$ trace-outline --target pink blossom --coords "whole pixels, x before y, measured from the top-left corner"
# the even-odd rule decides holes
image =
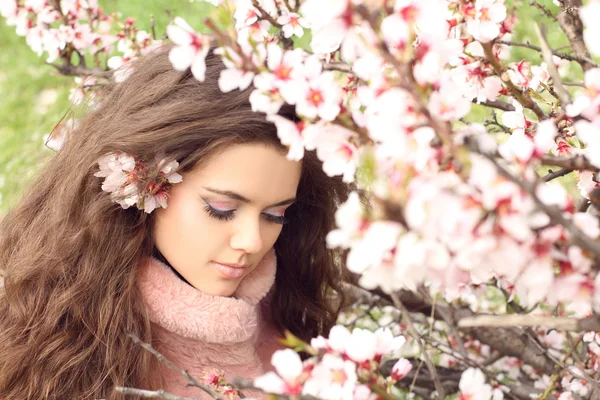
[[[296,104],[304,91],[305,81],[302,74],[302,63],[304,56],[303,50],[298,48],[291,51],[284,51],[278,44],[272,43],[267,46],[267,65],[272,74],[273,84],[278,90],[285,101],[290,104]]]
[[[584,38],[585,43],[590,52],[595,55],[600,55],[600,45],[597,39],[600,32],[600,27],[597,22],[598,22],[600,15],[600,3],[593,1],[589,1],[586,5],[579,7],[579,15],[585,27]]]
[[[428,107],[433,116],[441,120],[448,121],[460,119],[470,111],[471,103],[468,99],[464,97],[454,82],[447,78],[442,80],[440,89],[432,93],[429,98]]]
[[[412,44],[410,43],[411,37],[411,28],[405,19],[400,15],[395,13],[387,17],[382,21],[381,30],[384,40],[390,50],[393,54],[402,53]]]
[[[398,381],[403,379],[412,369],[412,363],[408,360],[404,358],[400,358],[393,366],[391,376],[393,380]]]
[[[334,79],[334,74],[330,72],[324,72],[316,78],[309,80],[308,85],[302,86],[302,94],[298,95],[296,106],[296,112],[301,115],[311,119],[318,117],[326,121],[333,121],[340,111],[341,91]]]
[[[374,333],[376,340],[376,344],[375,355],[380,356],[385,355],[393,351],[400,349],[406,342],[406,338],[403,336],[398,336],[394,337],[390,329],[386,328],[378,328]]]
[[[583,141],[586,145],[584,152],[587,159],[596,167],[600,168],[600,127],[585,120],[579,120],[574,125],[576,131],[577,137]]]
[[[337,228],[329,232],[326,239],[327,245],[330,248],[340,247],[347,248],[352,244],[354,240],[358,238],[363,221],[363,212],[360,198],[357,192],[353,191],[349,195],[347,200],[337,208],[335,215],[336,224]]]
[[[251,94],[249,99],[253,111],[258,111],[269,115],[276,114],[284,103],[282,96],[277,86],[277,79],[273,74],[267,73],[262,73],[255,76],[253,82],[255,89]]]
[[[277,133],[281,143],[289,147],[287,158],[291,160],[299,160],[303,158],[304,152],[304,142],[302,134],[303,124],[302,122],[296,123],[286,118],[276,115],[268,115],[267,120],[274,123],[277,129]]]
[[[318,158],[323,162],[323,169],[328,176],[333,176],[342,175],[344,182],[350,182],[354,180],[354,176],[359,158],[358,147],[350,141],[355,136],[354,132],[335,124],[323,124],[312,124],[304,130],[306,149],[311,150],[316,149]]]
[[[577,186],[580,190],[580,194],[587,199],[589,199],[589,195],[591,191],[598,187],[600,187],[599,183],[595,182],[594,177],[594,173],[591,171],[581,171],[577,174],[578,180]]]
[[[541,153],[545,153],[551,150],[555,151],[557,148],[555,141],[556,137],[558,133],[556,126],[552,120],[545,120],[538,123],[535,134],[534,141],[536,147]]]
[[[392,252],[395,248],[401,229],[399,224],[388,221],[375,221],[369,226],[361,240],[353,244],[347,259],[347,266],[351,271],[364,274],[369,270],[379,270],[386,267],[381,265],[392,260],[393,256]],[[373,282],[367,286],[372,288],[380,284],[378,282]]]
[[[356,365],[351,361],[342,359],[331,354],[325,354],[320,362],[313,369],[310,377],[306,382],[304,386],[303,394],[311,395],[326,400],[354,400],[354,391],[359,384],[356,372]]]
[[[177,161],[155,160],[160,168],[158,176],[152,177],[147,176],[149,166],[131,156],[124,153],[110,153],[98,158],[99,171],[93,175],[104,179],[102,186],[102,190],[110,193],[112,201],[118,203],[125,209],[134,205],[148,213],[159,207],[167,208],[168,191],[171,184],[182,182],[182,176],[175,172],[178,166]],[[141,182],[148,180],[147,186],[141,190],[140,186]]]
[[[475,99],[479,102],[487,100],[495,101],[498,97],[502,88],[502,82],[500,78],[496,76],[490,76],[490,72],[486,70],[479,60],[454,68],[451,72],[452,78],[468,99]]]
[[[530,307],[543,300],[548,294],[554,279],[553,262],[549,255],[541,255],[530,261],[527,267],[519,278],[515,286],[516,292],[524,305]]]
[[[311,43],[312,50],[316,53],[329,53],[337,49],[340,45],[349,27],[348,22],[344,17],[349,4],[349,0],[329,0],[325,2],[320,0],[307,0],[302,2],[300,9],[301,13],[312,30],[313,37]]]
[[[574,225],[578,227],[582,232],[592,239],[597,239],[600,235],[600,227],[598,219],[593,215],[588,213],[578,212],[572,216]]]
[[[222,60],[226,67],[220,72],[220,76],[218,82],[220,90],[225,93],[229,92],[235,89],[244,90],[249,87],[253,80],[254,76],[254,72],[245,70],[242,65],[242,59],[235,51],[228,47],[220,47],[214,50],[215,54],[221,56]]]
[[[508,128],[513,129],[513,133],[523,134],[527,126],[527,122],[523,112],[523,107],[518,101],[513,99],[512,104],[516,111],[507,111],[503,113],[502,117],[502,121]]]
[[[170,50],[169,59],[177,71],[184,71],[191,67],[192,74],[200,81],[204,81],[206,68],[205,58],[209,50],[210,41],[208,37],[198,34],[181,17],[176,17],[173,24],[167,26],[167,34],[169,38],[176,46]]]
[[[476,0],[474,4],[470,3],[464,6],[463,13],[467,22],[467,31],[477,40],[486,43],[496,38],[500,33],[500,24],[506,17],[506,9],[503,0]]]
[[[377,343],[377,339],[373,332],[364,329],[354,328],[346,344],[345,353],[351,360],[359,364],[375,358]]]
[[[281,16],[276,20],[282,26],[282,30],[284,34],[284,37],[289,38],[293,36],[302,37],[304,34],[304,28],[309,27],[306,21],[296,13],[289,13]]]
[[[519,130],[515,130],[506,142],[503,143],[497,148],[501,156],[508,161],[526,163],[534,156],[535,146],[529,137]]]
[[[277,372],[269,372],[256,378],[254,382],[255,386],[267,393],[291,395],[296,395],[301,393],[302,389],[300,377],[303,372],[304,368],[303,364],[298,354],[291,349],[286,349],[282,350],[277,350],[272,356],[271,363]]]
[[[481,370],[474,368],[469,368],[463,372],[459,384],[460,395],[459,396],[460,399],[479,400],[490,400],[492,397],[492,389],[490,385],[485,383],[485,377]]]

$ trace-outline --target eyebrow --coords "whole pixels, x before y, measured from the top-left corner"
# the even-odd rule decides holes
[[[227,190],[222,190],[203,186],[203,188],[213,193],[221,195],[250,204],[252,203],[252,201],[235,192]],[[297,199],[293,197],[271,205],[266,208],[268,208],[286,205],[294,203]]]

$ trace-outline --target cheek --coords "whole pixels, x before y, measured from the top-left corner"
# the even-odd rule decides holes
[[[282,230],[282,225],[265,222],[266,226],[263,229],[263,236],[262,234],[263,241],[263,245],[265,253],[273,247],[279,236]]]
[[[160,209],[155,224],[155,237],[159,247],[169,247],[173,252],[174,248],[182,256],[188,257],[193,253],[195,258],[200,252],[205,251],[224,238],[223,225],[208,216],[203,207],[201,200],[188,196],[183,196],[184,193],[174,193],[168,201],[167,209]]]

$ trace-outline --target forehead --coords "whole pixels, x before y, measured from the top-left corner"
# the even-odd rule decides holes
[[[278,202],[295,196],[301,174],[301,162],[288,160],[282,152],[271,146],[256,143],[254,144],[238,144],[224,149],[212,155],[205,161],[184,175],[184,183],[196,186],[202,186],[235,192],[257,204],[274,204]]]

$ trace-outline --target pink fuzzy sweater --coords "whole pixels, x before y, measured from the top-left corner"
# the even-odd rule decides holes
[[[282,347],[275,339],[281,336],[269,317],[268,293],[275,281],[276,257],[272,249],[249,275],[245,277],[232,297],[211,296],[199,291],[177,277],[170,268],[153,258],[141,267],[139,285],[153,325],[153,345],[170,360],[196,378],[213,368],[224,370],[226,378],[236,377],[253,378],[271,370],[270,359],[273,352]],[[180,396],[204,399],[211,398],[198,388],[186,387],[187,379],[165,367],[163,371],[167,381],[166,391]],[[257,398],[266,398],[257,393],[244,391],[245,395]]]

